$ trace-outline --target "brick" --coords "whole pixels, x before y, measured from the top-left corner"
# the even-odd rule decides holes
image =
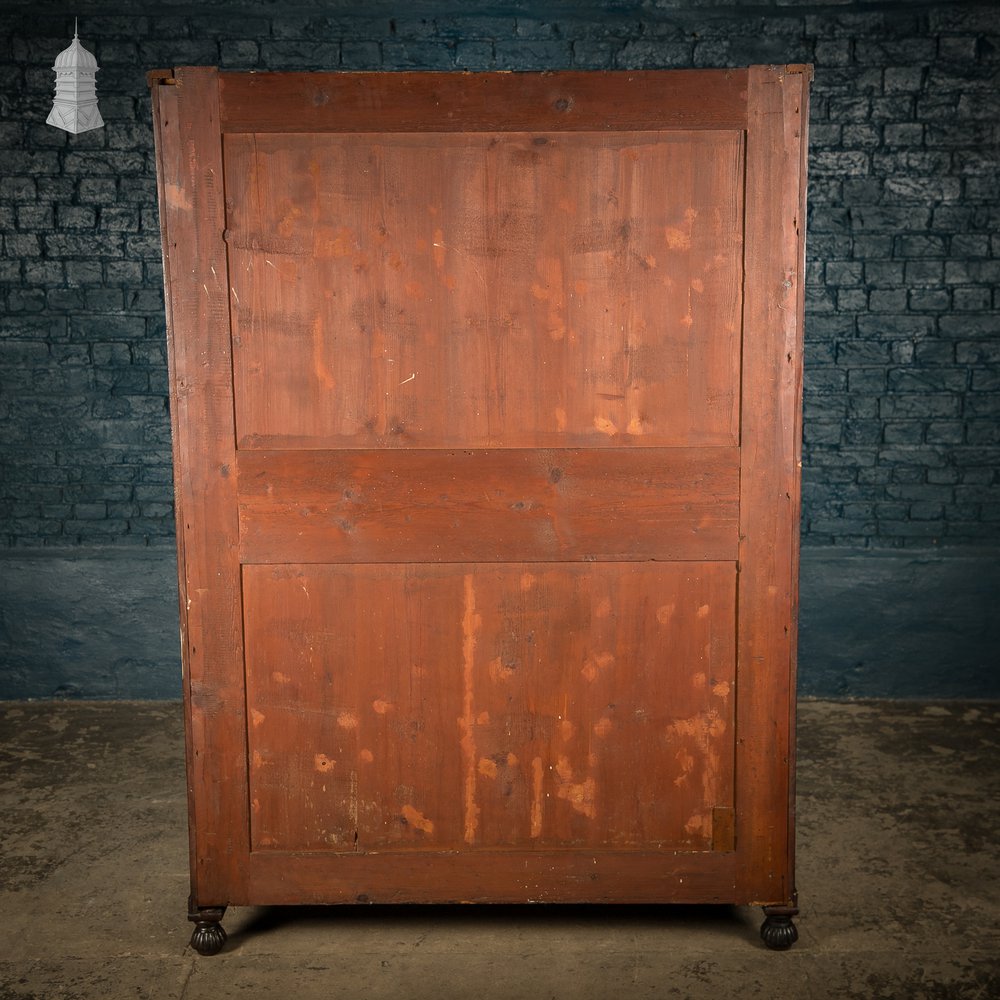
[[[856,261],[828,261],[825,267],[825,277],[828,284],[840,286],[857,286],[861,284],[863,279],[863,263]],[[943,263],[940,271],[943,275]]]
[[[862,288],[835,289],[835,308],[839,313],[861,311],[867,309],[867,292]],[[810,322],[814,322],[815,318],[819,315],[818,311],[809,309]],[[824,288],[823,293],[829,294]]]
[[[971,418],[991,418],[995,420],[1000,420],[1000,394],[985,392],[973,392],[965,397],[963,411],[965,416]]]
[[[895,176],[914,174],[926,176],[932,176],[949,173],[951,168],[951,156],[949,152],[903,150],[891,152],[875,152],[871,154],[872,170],[876,173],[890,177]]]
[[[826,174],[846,175],[865,174],[869,168],[869,153],[862,151],[845,151],[841,152],[827,151],[819,151],[810,158],[809,170],[819,177]]]
[[[102,175],[117,176],[123,174],[139,174],[145,172],[146,160],[142,153],[121,150],[119,151],[100,151],[70,152],[65,155],[64,169],[66,174],[78,174],[87,176]]]
[[[937,444],[961,444],[964,439],[964,427],[960,421],[932,421],[927,425],[925,437],[928,443]]]
[[[979,261],[973,260],[948,260],[945,264],[945,270],[944,281],[949,284],[993,284],[1000,283],[1000,260]]]
[[[953,302],[955,311],[966,311],[983,312],[991,310],[993,288],[987,286],[958,286],[953,289]]]
[[[917,421],[902,421],[890,420],[883,423],[884,428],[883,439],[886,445],[911,445],[923,443],[924,424]]]
[[[667,41],[640,39],[628,41],[616,50],[614,57],[614,65],[620,69],[635,69],[678,68],[690,66],[695,63],[694,47],[689,41]],[[705,58],[705,52],[703,48],[700,53]]]
[[[51,256],[68,257],[121,256],[123,252],[123,242],[120,236],[95,232],[80,235],[67,233],[48,234],[43,237],[45,252]]]
[[[34,201],[37,197],[37,188],[35,178],[27,176],[5,176],[0,173],[0,197],[3,201],[18,202]]]
[[[960,396],[953,394],[908,393],[882,397],[879,401],[879,414],[884,420],[903,419],[927,419],[935,417],[955,417],[959,415],[961,400]]]
[[[915,66],[887,66],[885,70],[884,85],[886,94],[911,93],[918,93],[923,86],[925,70],[920,65]]]
[[[53,228],[55,215],[52,204],[21,204],[16,206],[15,214],[18,230],[45,230]]]
[[[951,240],[951,256],[955,258],[988,257],[991,252],[991,246],[990,237],[984,233],[960,233],[953,236]]]
[[[229,68],[247,68],[256,67],[260,59],[260,48],[258,42],[247,39],[221,39],[220,44],[220,65]],[[246,32],[246,26],[241,23],[240,30]]]
[[[941,336],[962,339],[981,337],[988,338],[1000,336],[1000,313],[979,314],[971,313],[963,314],[943,314],[938,321],[938,328]]]
[[[933,235],[908,235],[906,236],[897,236],[893,241],[893,254],[901,259],[925,257],[946,257],[946,241],[944,237]]]
[[[906,289],[876,289],[869,294],[869,308],[874,312],[886,312],[891,313],[906,309],[908,304],[908,294]]]
[[[951,368],[891,369],[888,373],[888,385],[891,392],[938,392],[942,391],[961,392],[967,388],[968,374],[966,368]]]
[[[41,255],[41,240],[38,235],[25,233],[8,233],[3,236],[4,255],[14,258],[36,257]]]
[[[885,370],[881,368],[859,368],[848,370],[848,389],[852,396],[848,408],[851,415],[857,417],[865,417],[877,414],[877,400],[872,398],[872,394],[879,394],[885,391],[887,378]]]
[[[917,289],[910,292],[908,300],[908,308],[916,312],[937,311],[944,311],[951,308],[951,292],[945,288],[930,288],[928,289]]]
[[[89,206],[77,206],[59,205],[56,214],[58,229],[93,229],[96,223],[96,212],[94,208]]]
[[[1000,444],[1000,423],[996,420],[977,420],[966,422],[966,439],[969,444],[975,445]]]
[[[894,201],[915,202],[924,205],[931,202],[954,201],[961,197],[961,180],[957,177],[927,177],[912,176],[908,177],[888,177],[885,182],[886,197]],[[919,226],[912,226],[908,228],[923,228]]]
[[[456,46],[454,42],[428,41],[384,41],[382,45],[382,56],[383,66],[388,69],[425,69],[448,70],[455,68]]]
[[[885,146],[914,147],[923,146],[924,126],[921,122],[895,122],[884,125],[883,136]]]
[[[568,68],[573,61],[569,41],[544,40],[528,41],[516,41],[498,40],[495,45],[496,64],[499,69],[532,70]]]
[[[495,58],[492,41],[459,41],[456,46],[455,55],[455,63],[458,68],[474,70],[484,70],[492,68],[495,63]],[[574,51],[574,63],[580,63]]]

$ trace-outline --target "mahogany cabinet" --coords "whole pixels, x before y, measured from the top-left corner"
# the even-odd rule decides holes
[[[224,73],[201,67],[152,74],[167,303],[186,717],[194,947],[205,954],[221,949],[226,905],[431,901],[717,902],[765,906],[764,941],[785,948],[794,941],[793,824],[794,659],[797,588],[805,159],[809,66],[757,66],[743,70],[592,73]]]

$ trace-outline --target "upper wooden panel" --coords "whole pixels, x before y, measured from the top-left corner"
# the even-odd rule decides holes
[[[743,136],[738,132],[690,132],[301,135],[293,134],[229,135],[225,143],[237,427],[240,448],[731,446],[737,443],[742,263]]]
[[[745,129],[747,118],[746,102],[747,70],[721,70],[632,72],[564,72],[547,74],[371,73],[286,73],[260,74],[232,73],[220,75],[223,131],[230,132],[498,131],[531,128],[555,130],[626,129],[632,128]]]

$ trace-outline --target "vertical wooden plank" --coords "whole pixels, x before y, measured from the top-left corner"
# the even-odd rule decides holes
[[[188,737],[188,788],[190,809],[192,906],[224,905],[241,893],[248,849],[246,738],[236,482],[227,265],[224,240],[225,214],[217,73],[213,68],[178,69],[175,86],[159,88],[155,105],[159,192],[165,280],[168,291],[168,338],[174,447],[186,726]]]
[[[803,359],[805,276],[805,248],[809,105],[809,90],[813,77],[812,64],[787,66],[788,74],[784,91],[786,148],[797,148],[799,161],[798,192],[798,209],[795,222],[799,272],[799,278],[796,282],[796,312],[797,334],[795,344],[799,361],[795,367],[793,409],[794,428],[791,443],[794,450],[791,523],[793,528],[792,549],[792,602],[790,620],[789,707],[788,861],[791,880],[789,890],[790,902],[796,903],[795,867],[796,747],[797,634],[799,599],[798,577],[799,567],[801,500],[801,456],[803,405]]]
[[[754,67],[749,71],[746,200],[746,265],[741,442],[741,488],[737,703],[737,812],[738,886],[743,899],[764,903],[790,903],[793,898],[791,792],[794,686],[793,659],[797,579],[801,386],[802,178],[801,132],[806,116],[804,75],[778,67]]]

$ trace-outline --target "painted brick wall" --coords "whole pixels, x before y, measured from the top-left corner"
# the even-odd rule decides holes
[[[808,267],[803,540],[807,544],[879,547],[1000,542],[1000,5],[994,3],[761,3],[753,7],[719,1],[550,5],[552,16],[541,16],[539,4],[472,5],[441,0],[430,13],[396,16],[379,0],[330,16],[330,4],[301,0],[278,15],[271,3],[148,6],[129,0],[81,3],[81,40],[100,60],[98,84],[105,129],[74,137],[44,125],[52,94],[51,62],[73,33],[62,5],[8,0],[0,17],[0,451],[0,538],[6,547],[172,544],[171,476],[163,314],[150,109],[144,72],[180,64],[217,64],[229,69],[512,69],[706,67],[768,62],[814,62]]]

